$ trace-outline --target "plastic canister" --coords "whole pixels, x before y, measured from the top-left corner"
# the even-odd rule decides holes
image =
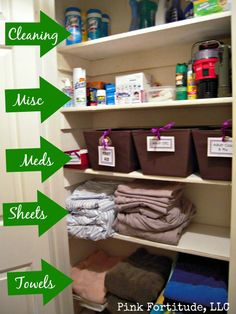
[[[102,14],[102,36],[105,37],[110,35],[110,18],[108,14]]]
[[[65,14],[65,23],[66,29],[72,34],[67,38],[66,43],[67,45],[76,44],[74,43],[79,43],[82,41],[81,22],[81,12],[79,8],[75,7],[70,7],[66,9]]]
[[[86,106],[87,104],[87,100],[86,81],[86,70],[85,70],[81,68],[75,68],[73,71],[73,78],[74,96],[74,106]]]
[[[177,64],[176,67],[176,100],[186,100],[187,98],[187,64],[185,63],[181,63],[183,64]]]
[[[91,9],[87,11],[87,26],[88,40],[93,40],[102,37],[102,14],[100,10],[96,9]]]
[[[105,105],[106,103],[106,91],[102,89],[98,90],[97,91],[97,104],[100,105]]]

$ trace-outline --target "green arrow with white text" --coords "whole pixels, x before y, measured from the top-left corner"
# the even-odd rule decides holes
[[[5,44],[8,46],[40,46],[40,55],[41,57],[49,51],[55,47],[61,42],[70,36],[70,32],[69,32],[62,26],[56,22],[40,10],[40,22],[9,22],[5,23]]]
[[[42,137],[40,139],[40,148],[16,149],[6,149],[6,168],[7,172],[31,172],[40,171],[41,173],[42,182],[43,182],[62,167],[68,162],[69,162],[71,158],[49,142]]]
[[[68,286],[72,284],[73,280],[43,260],[41,260],[42,271],[14,272],[7,272],[8,292],[8,296],[23,295],[30,295],[43,294],[43,304],[45,305],[54,298]]]
[[[65,216],[69,213],[67,211],[55,202],[39,191],[37,193],[37,202],[8,203],[3,204],[3,226],[24,226],[28,225],[30,226],[34,225],[38,225],[38,231],[40,236],[50,229],[54,225]]]
[[[40,88],[28,89],[15,89],[5,90],[5,94],[6,112],[30,112],[41,111],[41,122],[43,122],[60,108],[71,99],[71,98],[66,95],[48,82],[40,77]]]

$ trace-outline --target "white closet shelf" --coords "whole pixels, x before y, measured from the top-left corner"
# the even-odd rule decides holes
[[[176,22],[129,32],[114,35],[87,42],[58,48],[58,52],[69,55],[74,55],[87,60],[97,60],[106,58],[140,51],[144,51],[178,44],[191,43],[202,40],[206,40],[213,37],[215,38],[230,35],[230,26],[231,12],[225,12],[223,13],[217,13],[206,16]]]
[[[68,113],[95,112],[107,111],[124,110],[152,109],[176,108],[181,107],[197,108],[198,107],[211,107],[232,106],[232,97],[223,97],[221,98],[197,99],[196,100],[166,101],[151,103],[150,102],[144,103],[133,104],[115,105],[105,105],[82,107],[77,107],[63,108],[60,112],[64,114]]]
[[[78,301],[80,304],[80,306],[97,312],[101,312],[104,311],[107,306],[107,303],[103,304],[98,304],[85,300],[79,296],[75,294],[73,294],[73,299]]]
[[[185,253],[217,259],[222,260],[229,261],[230,255],[230,241],[229,228],[195,223],[192,223],[187,229],[182,236],[177,246],[160,243],[155,242],[139,238],[129,236],[121,235],[117,233],[112,237],[119,240],[131,242],[147,246],[173,251]]]
[[[179,177],[159,176],[153,175],[145,175],[140,171],[135,171],[128,173],[124,173],[105,171],[99,171],[89,168],[85,170],[81,170],[65,168],[66,171],[71,171],[75,173],[87,174],[99,176],[107,176],[120,178],[135,179],[155,180],[164,181],[171,181],[187,183],[205,184],[212,185],[216,185],[231,186],[231,181],[209,180],[205,180],[200,177],[199,174],[192,174],[189,176],[185,178]]]

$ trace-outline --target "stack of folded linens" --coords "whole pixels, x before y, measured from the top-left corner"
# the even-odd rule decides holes
[[[158,296],[161,292],[170,274],[172,261],[168,257],[150,254],[143,248],[141,248],[107,272],[105,278],[105,286],[108,293],[107,300],[108,304],[107,308],[112,314],[125,312],[126,307],[130,308],[131,305],[139,304],[143,309],[142,313],[147,313],[148,303],[155,301]]]
[[[121,234],[140,237],[149,240],[173,245],[177,245],[183,231],[188,225],[196,212],[194,205],[187,199],[183,195],[183,191],[184,185],[180,183],[170,182],[148,181],[135,181],[135,182],[124,184],[120,184],[115,192],[115,201],[118,214],[113,226],[116,231]]]
[[[70,236],[79,238],[88,239],[96,241],[110,237],[114,232],[112,225],[114,221],[116,213],[115,211],[114,194],[118,184],[112,181],[99,181],[91,180],[81,184],[75,190],[70,197],[67,198],[66,202],[66,206],[69,212],[67,219],[67,229]]]

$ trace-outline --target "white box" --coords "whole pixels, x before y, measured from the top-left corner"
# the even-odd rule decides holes
[[[141,73],[136,73],[127,75],[119,76],[116,77],[116,104],[125,104],[138,103],[145,102],[147,101],[146,92],[150,87],[151,81],[151,75],[140,72]]]

